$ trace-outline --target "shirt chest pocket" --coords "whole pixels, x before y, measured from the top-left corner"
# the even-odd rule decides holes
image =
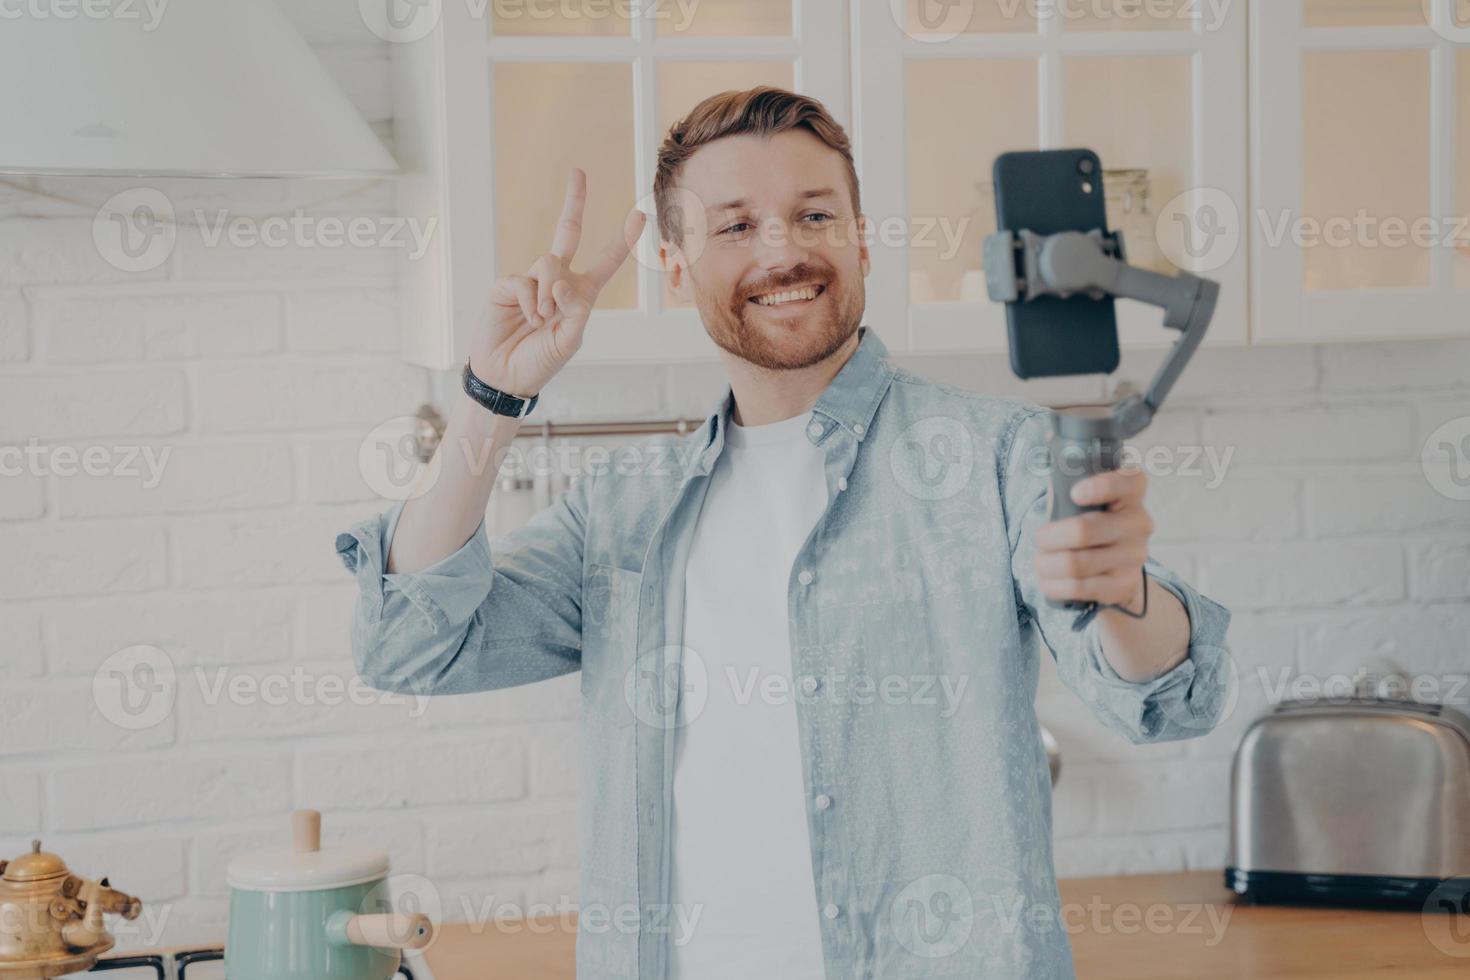
[[[584,706],[594,718],[617,728],[632,724],[634,716],[626,691],[636,659],[636,653],[641,573],[608,564],[592,563],[586,567],[583,588],[581,690]]]

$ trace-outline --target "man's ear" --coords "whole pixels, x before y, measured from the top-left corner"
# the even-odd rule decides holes
[[[686,255],[681,248],[665,240],[661,240],[659,251],[661,267],[665,272],[670,290],[679,302],[688,303],[692,301],[692,283],[688,268]]]
[[[861,275],[865,278],[869,275],[871,265],[868,244],[868,222],[866,216],[860,214],[857,219],[857,226]]]

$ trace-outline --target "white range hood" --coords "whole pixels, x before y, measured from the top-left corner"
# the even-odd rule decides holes
[[[151,176],[268,177],[372,176],[397,173],[397,164],[272,0],[139,0],[129,3],[23,2],[0,6],[0,147],[0,173]]]

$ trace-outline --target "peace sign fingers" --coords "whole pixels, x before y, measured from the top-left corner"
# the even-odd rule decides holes
[[[646,215],[636,208],[629,213],[620,234],[603,247],[589,270],[583,274],[573,272],[571,265],[581,237],[586,199],[587,181],[585,171],[574,166],[568,173],[564,203],[556,225],[550,250],[538,258],[526,275],[535,282],[535,300],[531,310],[544,321],[556,317],[559,305],[552,289],[558,281],[565,279],[585,296],[589,308],[601,290],[625,262],[643,230]]]
[[[569,172],[563,209],[557,223],[550,252],[569,264],[579,245],[586,197],[586,174],[581,168],[574,167]]]
[[[622,231],[602,248],[585,273],[574,272],[571,266],[581,238],[587,192],[587,175],[581,168],[573,167],[568,173],[565,196],[549,250],[536,258],[524,275],[500,277],[492,288],[490,321],[483,339],[472,354],[476,374],[503,390],[515,393],[537,392],[581,347],[582,335],[600,292],[623,266],[643,232],[647,216],[636,207],[627,214]]]

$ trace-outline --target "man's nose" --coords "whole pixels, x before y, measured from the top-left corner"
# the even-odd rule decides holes
[[[757,239],[757,260],[764,269],[775,270],[794,266],[807,261],[812,251],[809,236],[797,234],[790,223],[781,218],[771,217],[761,223]]]

